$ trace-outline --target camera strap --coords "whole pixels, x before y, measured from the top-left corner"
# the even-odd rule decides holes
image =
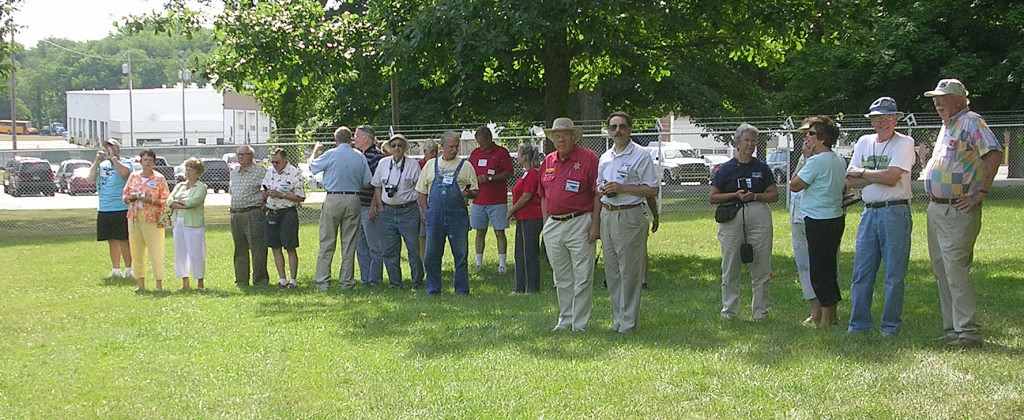
[[[401,178],[404,173],[404,170],[407,159],[407,157],[403,156],[402,160],[399,167],[399,181],[401,181]],[[392,175],[394,167],[395,162],[392,160],[389,167],[388,174],[388,178],[384,181],[386,185],[390,185],[390,179]]]

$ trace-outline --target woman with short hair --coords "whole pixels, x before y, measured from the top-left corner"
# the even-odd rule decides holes
[[[205,236],[204,205],[208,186],[199,179],[205,171],[205,167],[201,160],[193,157],[185,161],[186,181],[177,183],[168,200],[168,208],[171,213],[171,217],[175,255],[175,272],[177,277],[181,279],[183,285],[181,290],[185,291],[190,289],[190,270],[193,277],[197,279],[197,290],[205,290],[204,280],[206,261],[206,245]]]
[[[543,227],[540,199],[537,190],[540,180],[540,175],[538,169],[541,159],[541,154],[534,146],[528,143],[524,143],[519,147],[517,159],[519,163],[526,171],[518,178],[512,190],[513,205],[507,210],[508,220],[516,220],[515,241],[514,245],[515,255],[515,280],[513,293],[533,293],[539,291],[540,283],[540,234]]]
[[[133,258],[133,270],[138,283],[137,291],[145,291],[146,264],[147,256],[152,260],[153,272],[156,282],[156,290],[161,291],[164,278],[165,228],[159,222],[159,217],[165,206],[169,193],[168,185],[163,175],[154,170],[156,158],[155,152],[150,149],[144,149],[139,153],[141,169],[131,174],[123,190],[122,199],[129,207],[127,215],[129,227],[129,241]]]

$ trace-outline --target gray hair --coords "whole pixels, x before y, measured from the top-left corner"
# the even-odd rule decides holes
[[[344,126],[339,126],[334,132],[334,139],[337,144],[341,144],[350,142],[352,137],[352,132],[348,127]]]
[[[440,142],[443,147],[447,142],[448,141],[453,139],[458,141],[459,140],[460,140],[461,135],[458,133],[453,131],[444,132],[441,136]]]
[[[239,146],[236,150],[236,154],[238,151],[242,151],[250,153],[255,153],[254,148],[247,144]]]
[[[437,150],[438,146],[436,141],[432,139],[428,139],[423,141],[422,149],[423,151],[432,150]]]
[[[531,143],[522,143],[518,150],[519,156],[522,156],[524,160],[526,169],[532,169],[540,166],[540,153]]]
[[[364,124],[357,127],[357,131],[360,131],[368,135],[372,138],[375,137],[375,132],[371,125]]]
[[[742,123],[737,128],[732,140],[732,145],[735,146],[739,142],[742,137],[744,133],[749,132],[753,133],[756,138],[759,134],[759,130],[754,126],[750,124],[746,123]]]

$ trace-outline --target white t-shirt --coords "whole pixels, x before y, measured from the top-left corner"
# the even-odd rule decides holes
[[[385,204],[394,205],[401,205],[416,201],[419,196],[415,188],[421,172],[418,159],[405,157],[403,162],[396,163],[393,156],[388,156],[381,159],[378,164],[371,183],[375,187],[381,187],[381,199]],[[398,187],[394,197],[389,197],[385,187],[390,184]]]
[[[891,187],[883,184],[873,183],[863,188],[861,193],[864,203],[871,203],[897,200],[912,199],[910,176],[915,159],[914,140],[910,137],[896,132],[893,138],[883,143],[877,143],[877,134],[864,135],[858,140],[850,163],[851,167],[870,169],[886,169],[890,167],[897,167],[902,169],[902,174],[897,184]]]

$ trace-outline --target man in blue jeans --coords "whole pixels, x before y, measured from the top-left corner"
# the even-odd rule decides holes
[[[870,120],[876,134],[863,135],[858,141],[846,174],[847,184],[850,188],[862,188],[862,199],[865,205],[856,238],[854,267],[851,284],[851,315],[848,334],[866,333],[873,325],[871,310],[873,289],[880,262],[884,261],[885,301],[880,325],[883,338],[897,334],[901,328],[906,275],[908,268],[912,222],[909,202],[912,196],[910,174],[915,160],[914,141],[911,137],[896,132],[895,128],[902,115],[897,109],[895,100],[889,97],[881,97],[872,103],[866,115]]]
[[[419,250],[420,210],[418,206],[418,193],[414,188],[421,172],[418,160],[406,156],[408,142],[403,134],[394,134],[387,144],[394,155],[381,158],[371,183],[375,188],[374,200],[370,210],[378,218],[380,227],[380,236],[384,265],[388,274],[390,286],[395,289],[403,287],[402,271],[400,263],[401,245],[404,240],[406,246],[411,274],[411,284],[413,288],[423,287],[423,265]]]

